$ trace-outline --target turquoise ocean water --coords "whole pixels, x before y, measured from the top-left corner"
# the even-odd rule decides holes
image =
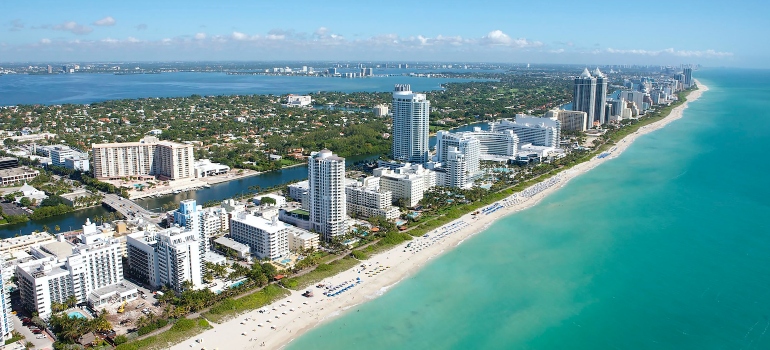
[[[290,349],[705,349],[770,349],[770,187],[767,180],[770,173],[770,71],[728,70],[701,70],[695,76],[711,88],[685,111],[685,117],[660,130],[641,137],[621,156],[577,178],[533,208],[505,218],[428,265],[378,299],[360,306],[288,344]]]

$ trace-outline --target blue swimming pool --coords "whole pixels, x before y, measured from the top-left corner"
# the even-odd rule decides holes
[[[80,312],[78,311],[72,311],[67,314],[69,318],[73,318],[86,319],[87,317]]]

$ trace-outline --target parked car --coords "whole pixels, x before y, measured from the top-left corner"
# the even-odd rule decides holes
[[[39,334],[34,338],[38,339],[42,339],[47,337],[43,334]]]

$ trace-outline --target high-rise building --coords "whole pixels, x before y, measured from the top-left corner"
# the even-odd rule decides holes
[[[588,117],[586,128],[587,129],[591,128],[596,115],[595,111],[596,105],[596,92],[597,80],[589,72],[587,68],[585,68],[581,75],[575,78],[574,83],[572,111],[582,111],[586,113]]]
[[[308,196],[308,208],[310,213],[311,229],[316,232],[320,233],[324,240],[329,241],[333,238],[346,234],[347,230],[346,219],[346,205],[344,185],[345,181],[345,159],[334,154],[328,148],[318,152],[312,152],[308,162],[308,177],[309,181]]]
[[[607,123],[607,117],[605,111],[607,90],[608,88],[608,82],[606,77],[597,67],[594,72],[594,76],[596,80],[595,102],[594,113],[594,120],[589,122],[598,121],[602,125]]]
[[[480,141],[476,138],[466,133],[451,133],[447,131],[440,131],[437,133],[436,154],[439,162],[445,163],[450,159],[449,152],[453,149],[461,153],[466,172],[465,176],[470,178],[476,176],[480,170],[480,158],[481,150]],[[452,157],[456,159],[457,157]]]
[[[684,79],[684,83],[683,81],[684,88],[688,88],[692,86],[692,69],[691,67],[687,67],[683,69]]]
[[[429,149],[429,121],[430,103],[426,98],[425,94],[412,93],[409,84],[397,84],[393,93],[392,110],[393,119],[392,130],[392,151],[393,159],[404,162],[420,163],[424,163],[428,161]]]
[[[519,137],[519,145],[530,143],[536,146],[552,147],[557,148],[559,145],[561,124],[558,120],[517,114],[514,121],[504,119],[499,122],[489,122],[491,131],[495,132],[499,132],[507,130],[511,130]]]
[[[91,302],[94,293],[103,288],[111,287],[123,283],[122,245],[118,239],[95,239],[86,244],[71,244],[61,236],[58,241],[31,248],[30,254],[39,259],[17,265],[16,270],[22,303],[27,309],[35,311],[43,318],[50,316],[52,311],[51,306],[52,302],[64,303],[68,297],[73,296],[80,302]],[[84,231],[88,228],[84,225]]]
[[[448,150],[446,159],[444,162],[444,166],[447,171],[447,175],[445,178],[444,186],[450,187],[463,188],[469,187],[472,183],[468,160],[465,154],[456,147],[450,146]]]
[[[117,179],[130,176],[156,176],[163,180],[174,180],[185,179],[194,177],[194,150],[192,145],[159,140],[155,137],[147,136],[138,142],[93,144],[93,169],[95,177],[101,180],[108,179]]]
[[[289,226],[283,222],[279,221],[277,216],[274,216],[270,219],[242,212],[231,218],[231,224],[230,237],[237,242],[244,244],[250,247],[251,253],[255,255],[260,259],[267,259],[273,260],[288,256],[289,252]]]
[[[392,193],[388,191],[380,191],[380,177],[368,177],[349,184],[345,187],[346,197],[347,213],[351,215],[355,214],[359,217],[368,218],[368,217],[381,216],[389,220],[397,219],[400,214],[400,210],[392,205]]]
[[[12,332],[14,328],[12,320],[11,307],[10,288],[8,288],[6,284],[7,282],[3,276],[6,269],[4,258],[0,257],[0,330],[0,335],[2,336],[1,340],[4,342],[12,337]]]
[[[545,118],[556,119],[560,122],[561,126],[561,130],[566,131],[586,131],[587,119],[587,113],[582,111],[576,111],[560,110],[556,109],[550,111],[546,113]]]
[[[154,287],[167,285],[179,293],[184,290],[185,281],[189,281],[194,289],[202,287],[202,268],[204,256],[200,252],[199,233],[177,226],[156,232],[148,231],[138,232],[127,236],[129,274],[141,281]]]
[[[374,176],[380,177],[380,190],[391,192],[393,200],[403,199],[404,203],[407,207],[415,207],[423,197],[424,192],[437,185],[435,172],[424,168],[418,164],[407,164],[405,166],[393,169],[382,167],[374,170]]]

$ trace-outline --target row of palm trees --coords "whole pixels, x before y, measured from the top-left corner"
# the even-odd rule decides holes
[[[95,318],[91,319],[71,317],[62,312],[54,313],[51,317],[49,322],[53,331],[57,336],[60,342],[72,344],[77,342],[84,335],[91,332],[107,332],[113,329],[112,325],[106,318],[106,311],[104,310]]]

